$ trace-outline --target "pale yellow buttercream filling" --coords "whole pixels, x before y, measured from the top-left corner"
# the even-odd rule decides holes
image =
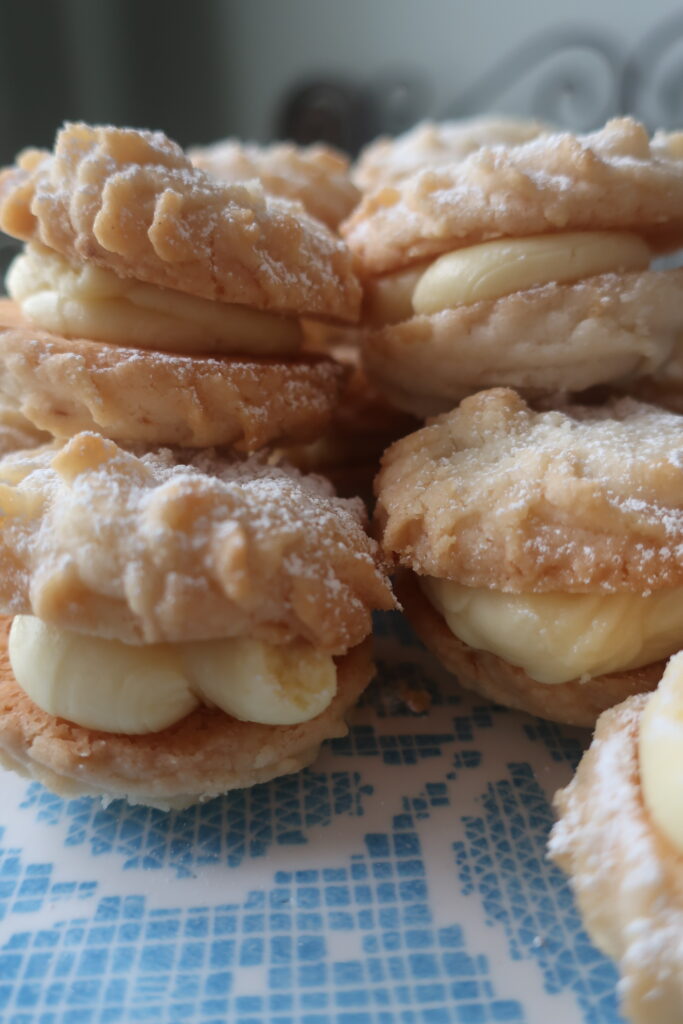
[[[63,630],[30,616],[16,616],[12,623],[8,645],[11,667],[18,684],[34,702],[47,713],[89,728],[113,733],[138,734],[161,731],[186,716],[202,703],[217,707],[237,719],[273,725],[290,725],[311,720],[328,707],[337,691],[336,665],[332,656],[300,640],[278,647],[244,637],[182,643],[137,646]]]
[[[143,283],[131,278],[122,278],[108,270],[89,264],[73,265],[55,252],[34,244],[28,246],[11,264],[6,279],[7,292],[19,305],[25,317],[37,326],[65,337],[80,338],[118,345],[188,354],[199,353],[262,355],[289,353],[298,350],[304,337],[297,319],[274,315],[242,305],[211,301],[171,289]]]
[[[640,721],[639,734],[639,755],[641,786],[644,802],[655,823],[677,848],[683,854],[683,651],[671,658],[655,693],[650,696]]]
[[[638,235],[625,232],[569,232],[514,239],[497,240],[448,252],[434,261],[378,278],[368,284],[367,315],[372,324],[396,323],[418,315],[428,315],[486,300],[495,300],[514,293],[553,283],[568,284],[600,274],[647,270],[652,258],[651,249]]]
[[[426,577],[419,580],[425,595],[442,615],[453,634],[472,648],[489,652],[522,669],[533,679],[541,683],[556,684],[632,669],[658,661],[683,646],[683,587],[653,592],[647,596],[628,593],[597,594],[532,593],[520,594],[462,586],[451,581]]]

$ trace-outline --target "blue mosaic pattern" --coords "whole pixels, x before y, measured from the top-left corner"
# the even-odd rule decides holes
[[[362,785],[356,772],[335,772],[327,776],[307,770],[248,790],[237,791],[215,800],[182,811],[169,813],[116,801],[104,808],[98,800],[86,797],[66,802],[37,783],[30,786],[22,807],[35,810],[40,821],[50,825],[66,824],[66,846],[76,846],[87,843],[95,856],[115,852],[123,856],[125,868],[174,868],[180,877],[191,875],[202,866],[219,863],[238,868],[244,859],[265,856],[272,845],[298,845],[306,843],[308,829],[329,825],[337,815],[363,815],[362,799],[373,790]]]
[[[465,839],[452,844],[463,894],[477,893],[487,914],[489,925],[502,925],[508,938],[511,958],[517,960],[529,955],[536,959],[542,971],[546,990],[554,993],[570,987],[591,1024],[610,1024],[619,1018],[615,996],[617,970],[591,944],[583,928],[565,876],[545,855],[545,845],[553,820],[552,810],[529,765],[523,763],[509,765],[509,778],[489,785],[483,798],[484,816],[464,818]]]
[[[30,914],[40,911],[46,901],[54,902],[58,900],[86,899],[94,895],[96,888],[96,882],[54,882],[53,877],[53,864],[49,862],[37,862],[24,869],[20,850],[0,846],[0,923],[9,916]],[[0,843],[2,843],[4,830],[0,829]]]
[[[582,749],[584,734],[480,704],[457,690],[395,615],[377,619],[380,680],[367,692],[347,737],[332,742],[315,769],[172,814],[85,799],[62,800],[38,786],[0,776],[7,793],[0,842],[0,1021],[4,1024],[102,1024],[143,1022],[225,1024],[535,1024],[555,1018],[565,1024],[619,1024],[613,967],[589,945],[562,874],[544,858],[544,843],[552,818],[548,796],[566,780]],[[428,692],[432,705],[419,716],[410,711],[410,691]]]
[[[460,926],[434,928],[419,839],[410,814],[394,818],[392,833],[366,835],[365,852],[353,856],[348,867],[276,873],[271,888],[249,892],[241,903],[151,910],[142,895],[99,899],[93,917],[64,920],[49,930],[15,932],[0,953],[0,1006],[9,1024],[39,1019],[42,1023],[138,1021],[216,1022],[228,1019],[239,1024],[286,1024],[298,1019],[307,1024],[418,1024],[492,1024],[527,1020],[519,1002],[497,996],[486,956],[470,952]],[[357,957],[339,960],[329,954],[336,932],[357,935]],[[238,974],[254,968],[266,972],[268,991],[236,991]]]

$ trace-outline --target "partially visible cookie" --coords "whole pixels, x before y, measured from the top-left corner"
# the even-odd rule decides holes
[[[550,126],[542,122],[498,115],[487,115],[437,122],[423,121],[397,137],[381,137],[368,144],[361,152],[353,168],[353,179],[361,190],[370,191],[382,185],[396,182],[421,169],[436,167],[463,159],[484,146],[503,145],[517,145],[553,131]]]
[[[532,400],[559,393],[579,393],[607,380],[626,392],[641,395],[645,401],[658,401],[656,389],[647,384],[649,374],[659,374],[663,391],[670,377],[668,363],[679,357],[683,332],[683,269],[663,273],[654,271],[596,275],[572,284],[548,284],[497,299],[485,300],[428,315],[415,315],[403,321],[365,330],[362,336],[363,362],[370,378],[392,404],[422,418],[444,412],[468,395],[494,386],[513,387]]]
[[[334,230],[359,202],[360,194],[350,179],[349,159],[339,151],[321,143],[304,147],[285,142],[263,146],[241,142],[236,139],[227,139],[208,146],[189,148],[188,156],[194,165],[217,180],[232,183],[258,179],[267,194],[300,201],[308,213]]]
[[[658,694],[635,696],[600,716],[590,748],[584,755],[571,784],[556,794],[554,804],[559,819],[549,839],[549,854],[568,874],[589,936],[602,951],[615,960],[620,976],[617,988],[623,1016],[634,1024],[673,1024],[683,1016],[683,875],[681,851],[657,825],[646,797],[639,746],[642,742],[643,724]],[[670,660],[667,675],[680,657]],[[671,815],[677,817],[679,808],[675,806]]]

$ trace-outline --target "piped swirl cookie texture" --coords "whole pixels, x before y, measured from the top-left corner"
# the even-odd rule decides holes
[[[365,534],[362,502],[333,498],[330,486],[319,477],[303,477],[295,470],[270,467],[257,460],[228,461],[206,453],[183,462],[169,451],[136,455],[96,435],[85,433],[72,438],[64,447],[50,446],[6,457],[0,465],[0,605],[7,614],[31,614],[60,627],[135,643],[175,642],[245,635],[280,644],[300,637],[335,655],[362,641],[371,630],[370,609],[394,607],[394,598],[379,564],[376,544]]]
[[[160,133],[121,128],[68,124],[58,133],[54,153],[30,149],[21,154],[16,165],[0,174],[0,229],[24,241],[36,241],[74,261],[88,261],[123,276],[213,300],[238,303],[282,314],[327,316],[354,321],[361,296],[346,249],[325,227],[285,201],[267,196],[257,182],[226,184],[213,181],[194,166],[179,146]]]
[[[66,338],[37,328],[21,316],[16,304],[0,298],[0,394],[32,424],[59,437],[70,437],[82,430],[93,430],[124,443],[168,444],[191,447],[229,445],[237,451],[252,452],[277,441],[309,442],[324,432],[342,386],[345,370],[332,360],[303,354],[295,359],[201,356],[145,350],[75,338]]]
[[[683,243],[683,132],[657,133],[651,140],[643,126],[629,118],[620,118],[589,135],[553,134],[513,147],[497,146],[482,148],[463,161],[434,170],[427,169],[402,181],[367,194],[341,230],[366,274],[380,274],[441,253],[503,237],[513,238],[569,230],[621,230],[637,232],[656,251],[668,251]]]
[[[596,407],[573,407],[537,413],[511,389],[493,389],[465,399],[458,408],[397,443],[386,452],[376,486],[383,542],[402,564],[422,574],[455,580],[470,587],[489,587],[513,593],[559,591],[567,592],[642,593],[683,584],[683,417],[624,397]]]

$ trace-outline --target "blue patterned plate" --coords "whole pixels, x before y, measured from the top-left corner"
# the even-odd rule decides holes
[[[378,617],[379,678],[355,713],[349,737],[330,743],[312,770],[171,814],[89,799],[64,800],[3,773],[0,842],[0,1020],[5,1024],[175,1024],[549,1024],[619,1024],[614,969],[588,942],[562,873],[544,858],[554,790],[568,781],[587,736],[480,703],[461,694],[415,640],[398,615]],[[427,687],[433,699],[428,713],[415,716],[404,704],[406,689]]]

